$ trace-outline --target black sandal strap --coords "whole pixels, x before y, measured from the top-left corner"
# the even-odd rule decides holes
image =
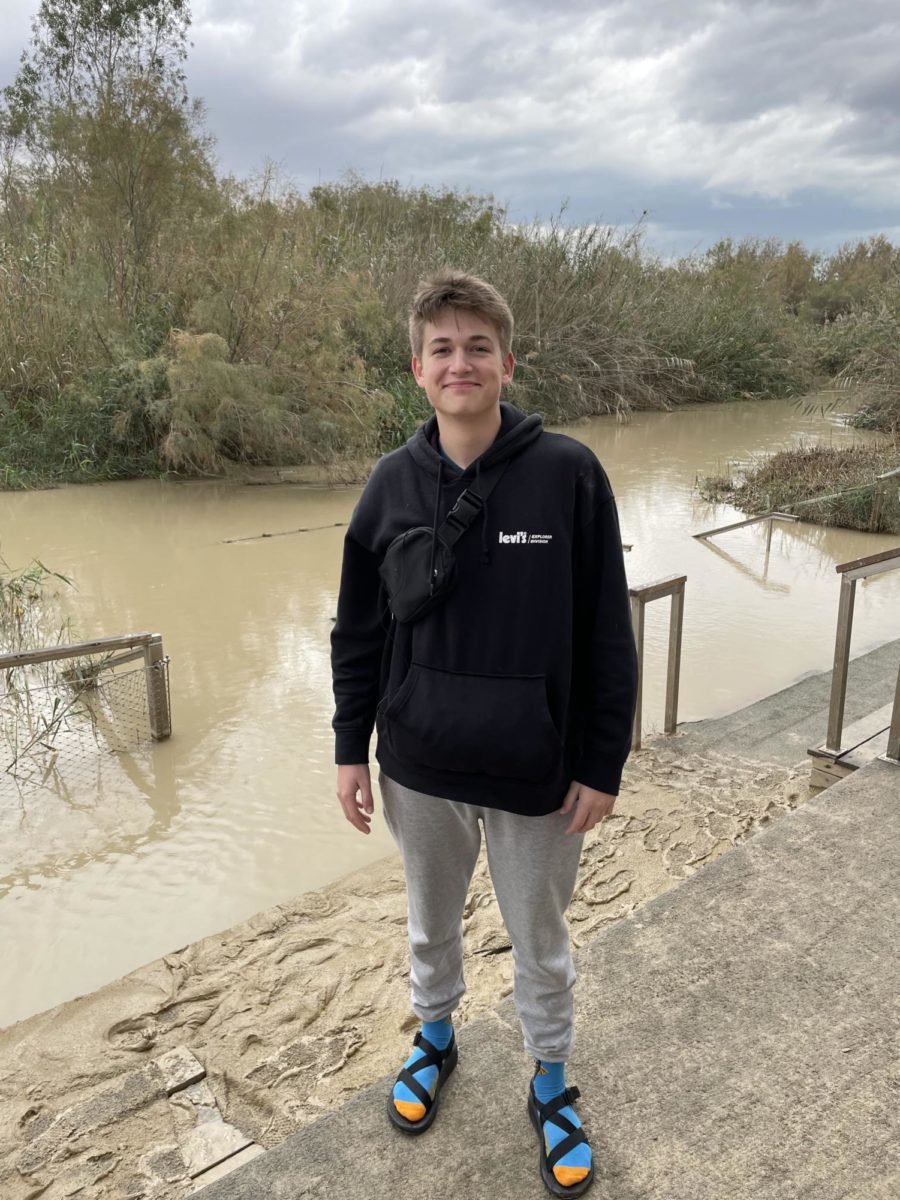
[[[544,1104],[534,1097],[535,1104],[542,1122],[553,1118],[562,1108],[569,1107],[581,1095],[577,1088],[567,1088],[561,1093]]]
[[[559,1142],[546,1157],[547,1168],[551,1169],[576,1146],[588,1141],[581,1127],[574,1129],[570,1134]]]
[[[426,1090],[418,1079],[404,1066],[400,1071],[397,1078],[397,1082],[402,1082],[420,1101],[424,1106],[427,1112],[431,1108],[433,1101],[430,1093]]]
[[[566,1135],[546,1156],[546,1163],[549,1171],[578,1144],[587,1144],[587,1138],[582,1127],[574,1125],[570,1119],[561,1115],[561,1110],[569,1106],[581,1096],[578,1087],[566,1088],[559,1095],[544,1103],[540,1102],[534,1095],[534,1102],[542,1125],[548,1121]]]
[[[446,1047],[442,1050],[436,1047],[419,1031],[415,1036],[413,1044],[421,1050],[424,1056],[420,1061],[424,1064],[426,1059],[433,1065],[440,1069],[450,1054],[455,1044],[455,1035],[451,1034],[450,1040]]]
[[[402,1082],[423,1105],[428,1113],[434,1102],[432,1096],[416,1077],[417,1073],[427,1067],[434,1066],[440,1073],[453,1047],[454,1041],[453,1036],[444,1050],[437,1049],[419,1030],[414,1039],[414,1045],[420,1049],[421,1053],[411,1069],[404,1066],[397,1075],[397,1082]]]

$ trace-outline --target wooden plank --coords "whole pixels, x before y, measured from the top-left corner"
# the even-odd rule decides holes
[[[629,594],[633,599],[638,598],[645,603],[673,593],[685,585],[687,575],[680,575],[663,578],[650,584],[629,588]]]
[[[895,566],[900,566],[900,546],[873,555],[849,561],[842,564],[836,565],[835,569],[838,574],[843,574],[859,571],[871,566],[878,566],[880,571],[893,568]],[[895,563],[890,560],[896,559]]]
[[[849,772],[845,772],[839,773],[835,772],[832,766],[825,767],[821,764],[815,764],[811,766],[810,777],[810,785],[816,787],[826,788],[846,777]]]
[[[134,634],[42,648],[37,650],[0,655],[0,670],[74,657],[100,654],[118,649],[130,649],[135,647],[148,645],[156,635],[149,633]]]

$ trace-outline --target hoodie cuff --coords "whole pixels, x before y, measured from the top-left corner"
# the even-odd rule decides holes
[[[584,756],[578,763],[573,774],[573,780],[595,790],[614,796],[619,794],[624,764],[607,760]]]
[[[335,732],[335,764],[340,765],[368,764],[369,760],[369,746],[370,736],[362,734],[356,730],[343,730]]]

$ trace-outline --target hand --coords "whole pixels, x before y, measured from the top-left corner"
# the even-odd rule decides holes
[[[571,822],[566,830],[566,834],[579,833],[586,833],[612,812],[617,797],[591,788],[574,780],[570,785],[559,814],[566,814],[574,809],[574,814]]]
[[[357,829],[367,835],[370,831],[370,822],[374,807],[369,768],[368,764],[338,765],[337,778],[337,796],[347,820]]]

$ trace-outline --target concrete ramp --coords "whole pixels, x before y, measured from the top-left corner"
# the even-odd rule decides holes
[[[581,1116],[591,1135],[597,1166],[593,1200],[898,1200],[900,1181],[900,769],[875,761],[603,933],[578,956],[578,1045],[569,1076],[582,1089]],[[460,1032],[460,1062],[433,1128],[419,1139],[405,1138],[389,1125],[384,1110],[388,1079],[199,1194],[205,1200],[294,1200],[298,1198],[465,1200],[520,1200],[547,1196],[537,1172],[537,1144],[524,1112],[530,1070],[511,1001]]]

